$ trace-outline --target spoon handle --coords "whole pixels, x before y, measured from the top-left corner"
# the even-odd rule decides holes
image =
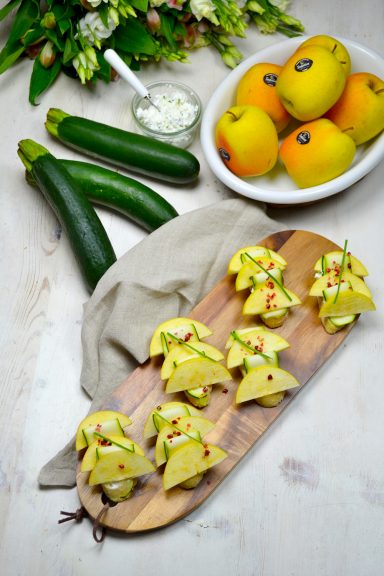
[[[138,78],[113,49],[107,49],[104,53],[104,58],[116,71],[140,96],[145,97],[149,96],[147,89]]]

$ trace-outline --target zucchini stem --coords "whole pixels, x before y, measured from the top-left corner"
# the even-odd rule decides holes
[[[53,136],[58,137],[58,132],[57,128],[64,118],[69,117],[70,115],[59,109],[54,108],[50,108],[47,113],[47,118],[45,124],[47,131]]]
[[[49,154],[49,152],[46,148],[34,141],[30,139],[26,139],[19,141],[17,153],[29,173],[32,169],[32,164],[40,157]]]

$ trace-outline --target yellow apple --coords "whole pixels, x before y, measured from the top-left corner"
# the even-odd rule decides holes
[[[350,72],[351,66],[351,61],[349,53],[347,49],[339,40],[327,35],[316,35],[309,38],[301,44],[300,44],[299,48],[311,45],[316,45],[321,46],[327,49],[338,59],[342,66],[344,70],[346,76],[348,76]]]
[[[276,87],[277,92],[284,106],[292,116],[301,121],[309,121],[323,116],[337,101],[341,95],[345,86],[346,78],[343,66],[335,56],[326,47],[315,45],[300,47],[288,60],[284,65],[277,80]]]
[[[347,170],[354,158],[356,147],[351,137],[341,131],[334,123],[327,119],[321,118],[301,126],[284,139],[280,148],[280,157],[289,175],[301,189],[318,185],[337,177]]]
[[[246,177],[261,175],[271,170],[277,161],[278,151],[278,136],[274,123],[265,111],[255,106],[248,105],[246,106],[234,106],[228,109],[221,117],[216,126],[216,146],[225,165],[237,176]]]
[[[340,98],[330,110],[326,113],[326,117],[333,121],[341,130],[349,135],[355,142],[358,145],[368,141],[384,130],[384,81],[376,75],[366,72],[359,73],[351,74],[347,79],[345,88]]]
[[[91,444],[96,439],[94,436],[94,432],[98,432],[104,434],[117,434],[121,436],[125,435],[122,429],[131,424],[131,420],[127,415],[111,410],[102,410],[93,413],[84,418],[79,425],[76,434],[76,450],[79,451]]]
[[[288,125],[290,118],[289,114],[282,104],[276,92],[276,81],[281,69],[280,65],[262,62],[254,65],[242,76],[237,87],[236,100],[236,105],[253,105],[262,108],[271,118],[275,123],[277,131],[280,132]]]

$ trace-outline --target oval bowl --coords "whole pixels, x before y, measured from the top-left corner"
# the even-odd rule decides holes
[[[212,95],[207,105],[203,116],[201,128],[201,145],[208,164],[219,180],[232,190],[244,196],[271,204],[287,205],[314,202],[333,195],[346,189],[370,172],[384,158],[384,133],[364,144],[358,146],[353,162],[347,171],[326,183],[308,188],[298,188],[288,175],[280,160],[271,172],[264,175],[251,178],[241,178],[232,173],[224,164],[216,148],[215,141],[215,126],[222,114],[235,103],[236,88],[241,78],[250,67],[259,62],[268,62],[282,65],[308,36],[302,36],[282,41],[259,51],[242,62],[220,83]],[[370,72],[384,79],[384,59],[376,52],[354,41],[334,36],[338,40],[342,42],[349,52],[352,63],[351,72]]]

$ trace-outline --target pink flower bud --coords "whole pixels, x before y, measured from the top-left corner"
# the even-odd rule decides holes
[[[161,25],[159,13],[153,8],[149,8],[146,15],[147,23],[148,27],[152,33],[155,32],[159,30]]]
[[[39,58],[41,64],[44,68],[48,68],[52,66],[55,60],[56,56],[53,48],[53,44],[51,41],[47,41],[40,53]]]

